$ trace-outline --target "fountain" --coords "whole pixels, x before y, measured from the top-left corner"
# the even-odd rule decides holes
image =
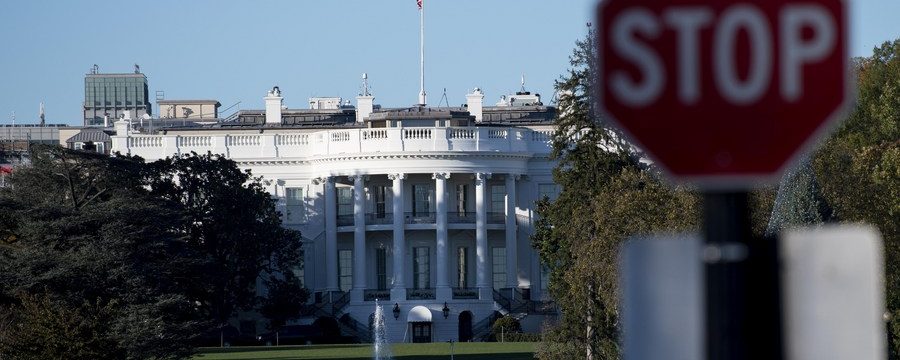
[[[795,167],[787,171],[780,182],[775,200],[766,231],[766,236],[775,236],[783,229],[792,227],[818,225],[832,220],[830,215],[831,211],[826,202],[823,198],[810,159],[806,158]]]
[[[375,312],[373,322],[373,347],[374,345],[373,354],[375,360],[387,360],[392,358],[389,345],[386,338],[384,318],[384,312],[382,307],[376,298]]]

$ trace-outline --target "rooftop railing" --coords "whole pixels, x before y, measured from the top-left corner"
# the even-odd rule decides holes
[[[272,134],[160,135],[146,135],[114,136],[112,151],[141,156],[150,160],[193,152],[202,153],[210,152],[240,159],[308,157],[365,153],[423,152],[431,151],[446,152],[503,152],[545,154],[549,153],[552,130],[535,130],[524,128],[470,127],[419,127],[410,128],[356,129],[326,130],[307,133]]]

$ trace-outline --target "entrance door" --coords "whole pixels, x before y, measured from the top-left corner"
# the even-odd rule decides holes
[[[431,323],[423,322],[415,322],[411,323],[412,329],[412,339],[413,343],[427,343],[432,341],[431,330]]]
[[[458,328],[458,342],[467,342],[472,340],[472,313],[469,311],[464,311],[459,315]]]

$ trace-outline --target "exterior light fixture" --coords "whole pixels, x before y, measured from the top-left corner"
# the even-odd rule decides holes
[[[395,305],[392,311],[395,319],[399,319],[400,313],[399,303],[395,303]]]
[[[445,302],[443,307],[442,310],[443,316],[446,320],[449,316],[450,310],[447,303]]]

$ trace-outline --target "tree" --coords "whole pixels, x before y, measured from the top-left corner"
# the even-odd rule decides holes
[[[267,296],[261,300],[260,313],[269,320],[268,327],[270,331],[277,331],[289,321],[299,317],[309,296],[307,289],[303,288],[297,278],[291,273],[287,273],[280,277],[271,277],[266,283],[268,291]]]
[[[142,160],[129,158],[111,158],[99,154],[69,150],[58,147],[35,147],[32,153],[32,166],[19,168],[10,178],[9,186],[0,190],[0,233],[6,234],[5,246],[0,247],[0,308],[22,314],[7,328],[0,328],[0,353],[19,358],[26,352],[40,358],[138,358],[157,359],[184,358],[192,352],[191,342],[203,324],[193,303],[187,295],[197,283],[202,258],[191,250],[178,228],[183,221],[183,214],[175,203],[151,197],[144,186]],[[32,341],[46,341],[49,345],[51,340],[60,346],[39,348],[27,346]],[[82,357],[75,349],[86,349]],[[100,356],[89,351],[103,351]],[[54,333],[70,335],[54,337]]]
[[[185,234],[190,245],[210,259],[204,270],[203,289],[196,296],[221,328],[239,309],[248,310],[257,305],[256,289],[257,279],[267,274],[287,274],[302,262],[300,232],[282,227],[280,214],[275,210],[275,200],[264,189],[260,178],[253,178],[249,170],[241,171],[235,162],[222,156],[210,154],[202,155],[190,154],[149,163],[148,180],[151,195],[179,203],[185,210],[187,220],[179,230]]]
[[[590,35],[586,40],[578,42],[570,61],[571,68],[566,76],[557,81],[559,116],[556,121],[557,128],[552,140],[553,150],[551,156],[559,163],[554,170],[554,180],[563,187],[559,197],[552,201],[546,199],[538,204],[538,218],[533,244],[550,273],[549,291],[561,309],[562,317],[560,325],[548,336],[537,354],[543,358],[569,359],[577,357],[615,359],[619,357],[617,256],[620,243],[629,236],[660,231],[686,231],[696,226],[698,215],[696,197],[682,188],[672,188],[660,180],[655,169],[641,161],[641,155],[597,115],[593,107],[591,85],[594,78],[591,65],[595,59]]]
[[[886,306],[891,316],[890,327],[892,359],[900,356],[900,220],[900,162],[900,38],[876,48],[872,56],[855,60],[857,79],[857,100],[852,112],[832,136],[814,156],[812,166],[821,187],[822,197],[830,208],[833,221],[856,223],[861,222],[870,224],[878,228],[884,240],[886,268]]]

